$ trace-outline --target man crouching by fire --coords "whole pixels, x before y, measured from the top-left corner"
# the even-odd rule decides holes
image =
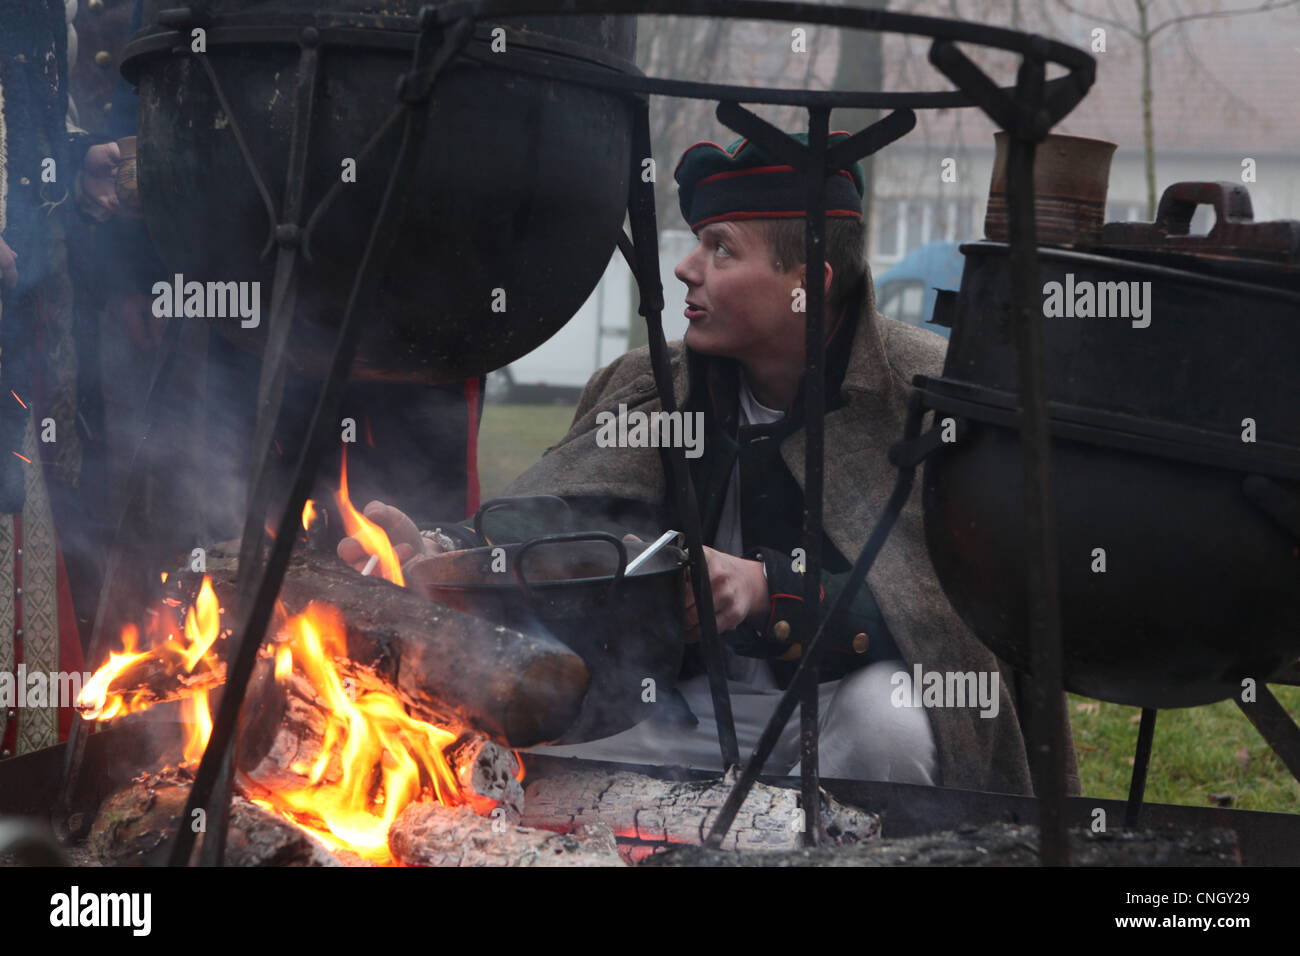
[[[687,149],[675,171],[680,207],[699,243],[674,272],[687,287],[686,338],[670,347],[679,406],[705,423],[701,455],[691,463],[704,529],[717,626],[727,645],[729,687],[742,754],[751,753],[809,637],[794,606],[805,592],[798,559],[803,505],[802,387],[806,314],[795,306],[806,290],[804,247],[805,188],[799,175],[742,139],[726,147],[704,142]],[[911,497],[850,610],[830,625],[820,676],[820,771],[823,776],[926,784],[1026,794],[1032,785],[1009,672],[968,630],[943,595],[925,546],[919,497]],[[863,173],[856,162],[828,179],[825,284],[827,303],[823,609],[837,596],[896,482],[886,451],[902,435],[911,376],[940,373],[946,343],[938,335],[879,315],[864,254]],[[633,531],[630,514],[644,517],[638,531],[679,527],[657,448],[601,440],[602,424],[626,409],[656,410],[649,351],[641,347],[596,373],[587,385],[567,435],[507,489],[506,495],[559,495],[586,513],[599,502],[609,531]],[[696,721],[673,707],[625,732],[590,743],[539,749],[559,756],[720,769],[712,704],[699,654],[689,648],[677,690]],[[388,531],[418,588],[420,556],[448,547],[449,541],[424,535],[398,510],[373,501],[364,512]],[[791,720],[767,765],[771,772],[793,772],[799,757],[798,722]],[[367,558],[358,541],[348,538],[339,545],[339,557],[360,568]],[[694,606],[688,593],[686,642],[699,638]],[[1071,751],[1068,764],[1073,792],[1079,789]]]

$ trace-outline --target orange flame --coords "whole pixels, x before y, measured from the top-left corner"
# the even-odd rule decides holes
[[[346,658],[346,627],[339,609],[316,602],[296,617],[278,615],[272,653],[276,682],[306,679],[326,714],[319,755],[287,768],[304,779],[301,787],[278,787],[253,801],[293,823],[334,850],[345,849],[374,862],[391,862],[387,846],[388,828],[407,805],[427,794],[449,806],[465,801],[443,750],[457,739],[456,734],[410,716],[394,691],[371,671],[341,668],[338,661]],[[86,685],[77,703],[86,719],[104,719],[149,708],[153,701],[112,692],[113,680],[135,662],[151,657],[172,674],[191,674],[201,661],[216,664],[213,646],[220,632],[220,609],[210,581],[205,576],[193,606],[186,612],[182,641],[176,640],[163,623],[152,628],[153,648],[137,652],[138,632],[134,626],[123,629],[124,652],[114,654]],[[206,685],[188,688],[181,705],[187,728],[183,759],[191,764],[200,761],[213,729]]]
[[[216,670],[222,666],[210,650],[220,634],[220,608],[210,580],[205,574],[195,602],[185,616],[182,641],[177,641],[157,612],[149,650],[138,653],[139,631],[133,624],[123,627],[123,653],[111,653],[108,660],[84,686],[75,704],[85,719],[107,720],[117,716],[140,712],[158,701],[144,689],[114,689],[113,684],[131,665],[148,658],[155,660],[159,673],[174,677],[178,686],[186,688],[184,696],[205,695],[204,685],[191,681],[196,686],[189,686],[183,676],[191,675],[206,657]]]
[[[182,717],[188,728],[183,751],[183,761],[195,766],[200,762],[208,744],[212,731],[212,723],[207,688],[197,690],[194,694],[183,699],[182,704]]]
[[[301,519],[304,530],[309,530],[316,519],[317,513],[313,499],[308,499],[304,506]]]
[[[209,578],[205,575],[202,581],[199,593],[193,606],[187,611],[184,630],[189,647],[179,650],[187,673],[192,673],[195,667],[206,654],[220,633],[220,617],[219,606]]]
[[[149,656],[147,652],[135,652],[138,641],[138,629],[133,625],[126,625],[122,635],[124,649],[122,653],[110,653],[108,662],[99,668],[83,687],[76,701],[76,706],[86,720],[108,720],[122,712],[125,702],[121,695],[115,694],[110,697],[109,689],[114,679],[131,665]]]
[[[314,604],[288,622],[288,639],[276,647],[276,679],[287,679],[290,668],[296,666],[319,694],[328,714],[320,755],[313,761],[297,763],[290,769],[307,777],[308,784],[298,789],[277,791],[258,803],[281,814],[334,847],[343,846],[371,860],[388,860],[387,833],[393,821],[405,806],[419,797],[426,780],[436,798],[445,803],[456,802],[459,793],[453,772],[442,751],[455,740],[457,735],[409,716],[398,698],[377,678],[365,671],[345,678],[334,660],[345,655],[345,628],[340,611],[328,605]]]
[[[355,509],[350,501],[348,489],[346,451],[344,451],[340,485],[336,498],[347,535],[358,540],[368,555],[378,556],[380,573],[384,579],[400,586],[405,586],[400,562],[397,558],[386,532]]]

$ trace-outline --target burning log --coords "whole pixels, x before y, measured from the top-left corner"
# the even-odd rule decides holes
[[[634,860],[672,844],[701,845],[734,783],[734,773],[719,781],[666,781],[630,772],[608,773],[585,771],[571,771],[536,780],[527,787],[523,825],[567,833],[580,824],[597,822],[609,825]],[[799,806],[799,791],[755,783],[722,845],[722,849],[759,850],[794,849],[802,845],[804,815]],[[880,816],[844,805],[823,793],[822,814],[827,837],[833,844],[850,844],[879,836]]]
[[[277,678],[273,661],[264,658],[255,670],[245,702],[239,743],[240,787],[253,796],[339,783],[343,775],[344,737],[334,736],[327,745],[330,705],[318,687],[297,669]],[[500,805],[506,821],[517,824],[522,814],[524,798],[519,761],[512,751],[473,733],[461,736],[442,751],[463,800],[478,814],[487,816]],[[359,667],[344,663],[345,681],[355,686],[366,686]],[[323,770],[314,780],[311,771],[324,756]]]
[[[258,662],[245,702],[239,748],[239,766],[246,779],[241,780],[241,788],[258,795],[275,790],[296,790],[311,786],[307,769],[316,764],[325,747],[325,733],[328,722],[328,708],[317,689],[300,673],[295,671],[282,681],[275,680],[273,663],[268,659]],[[320,780],[335,784],[342,776],[339,742],[335,742]]]
[[[525,747],[559,738],[576,720],[591,677],[584,662],[564,644],[546,635],[521,633],[426,601],[414,593],[374,578],[360,576],[333,557],[305,551],[294,555],[279,596],[288,613],[297,614],[315,602],[327,602],[340,610],[346,621],[347,657],[373,669],[377,676],[397,687],[422,718],[441,726],[468,728],[510,747]],[[210,553],[206,564],[216,592],[224,607],[236,607],[236,574],[234,558]],[[198,574],[183,572],[176,585],[194,594],[198,588]]]
[[[334,848],[336,837],[376,862],[386,858],[393,824],[405,807],[431,795],[442,803],[462,803],[476,814],[493,815],[489,826],[498,831],[519,822],[523,801],[519,765],[514,753],[472,733],[461,737],[411,718],[391,691],[369,671],[347,661],[331,660],[318,641],[304,640],[301,634],[278,646],[275,658],[260,661],[246,698],[239,750],[240,790],[316,832]],[[427,849],[428,859],[443,859],[450,850]],[[462,836],[474,827],[465,822],[451,828]],[[516,838],[512,852],[527,849]],[[412,849],[412,859],[425,859]]]
[[[584,825],[564,834],[511,825],[499,818],[489,819],[479,816],[466,807],[449,808],[433,803],[417,803],[407,807],[389,830],[389,847],[394,859],[407,866],[623,866],[613,832],[604,824]]]
[[[112,682],[113,692],[130,700],[132,711],[142,710],[155,705],[179,700],[192,695],[199,690],[214,689],[224,683],[226,677],[224,661],[211,662],[207,659],[201,660],[190,675],[179,671],[167,661],[150,656],[143,656],[117,673]]]
[[[170,768],[160,772],[142,774],[103,803],[89,835],[89,847],[96,859],[107,865],[164,865],[181,817],[193,778],[183,769]],[[341,866],[327,850],[296,827],[236,794],[232,799],[224,863],[228,866]]]

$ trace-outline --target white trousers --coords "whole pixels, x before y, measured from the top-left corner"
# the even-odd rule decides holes
[[[873,780],[933,785],[937,774],[937,758],[933,735],[924,708],[894,707],[891,698],[911,700],[911,675],[902,661],[886,661],[864,667],[841,680],[819,685],[819,772],[822,777]],[[722,769],[711,696],[705,674],[677,685],[700,723],[692,727],[652,719],[616,735],[582,744],[533,748],[533,752],[553,756],[715,770]],[[750,757],[783,692],[761,678],[752,683],[728,681],[742,761]],[[766,765],[764,773],[797,775],[799,771],[799,715],[796,707]],[[896,673],[907,679],[902,687]]]

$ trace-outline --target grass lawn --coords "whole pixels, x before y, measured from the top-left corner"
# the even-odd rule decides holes
[[[481,500],[485,501],[500,495],[505,487],[539,458],[546,449],[557,442],[567,431],[572,419],[574,407],[566,405],[528,405],[487,403],[485,407],[479,435],[479,460]]]
[[[1215,794],[1233,808],[1300,813],[1300,787],[1232,700],[1204,707],[1162,711],[1158,714],[1145,794],[1150,802],[1190,805],[1216,805]],[[1091,797],[1126,799],[1138,731],[1139,709],[1070,696],[1070,716],[1079,762],[1083,792]],[[1295,719],[1300,716],[1300,688],[1274,685],[1270,688]]]
[[[1300,786],[1231,701],[1205,707],[1161,712],[1158,717],[1145,797],[1152,802],[1193,805],[1214,805],[1216,795],[1229,795],[1235,808],[1300,813]],[[479,458],[482,500],[499,495],[506,485],[566,433],[574,410],[568,405],[491,405],[485,407],[480,435]],[[1138,709],[1071,696],[1069,707],[1084,794],[1101,798],[1126,799],[1138,729]],[[1300,688],[1276,686],[1271,689],[1294,717],[1300,717]]]

